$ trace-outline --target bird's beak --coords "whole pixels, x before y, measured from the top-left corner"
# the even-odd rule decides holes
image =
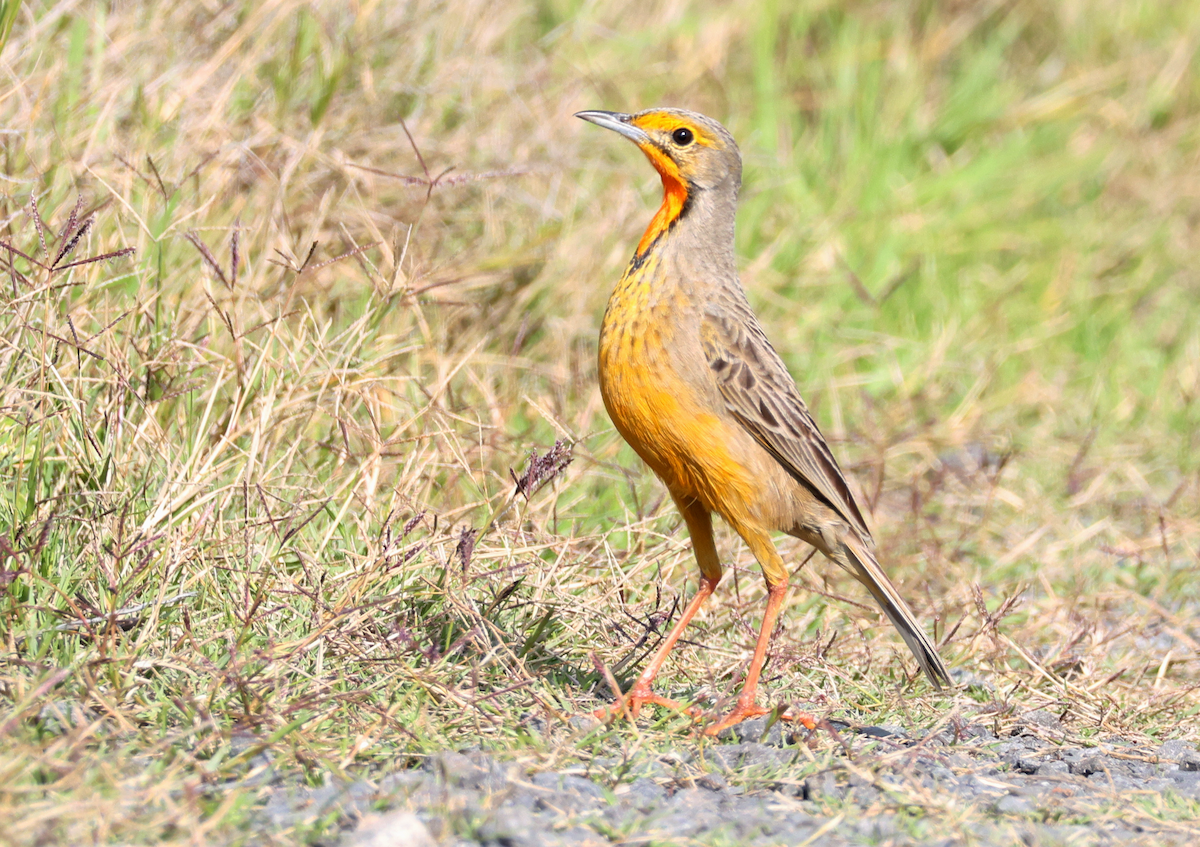
[[[614,131],[622,135],[640,145],[648,143],[650,139],[648,134],[631,123],[633,116],[628,114],[597,110],[576,112],[576,117]]]

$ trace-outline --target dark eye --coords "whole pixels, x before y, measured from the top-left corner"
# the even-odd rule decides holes
[[[685,127],[682,127],[675,130],[672,134],[672,138],[675,144],[682,147],[690,144],[693,140],[693,134],[691,130]]]

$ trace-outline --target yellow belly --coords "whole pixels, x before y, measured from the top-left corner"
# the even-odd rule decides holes
[[[671,340],[640,322],[619,327],[607,322],[601,337],[599,368],[601,395],[615,427],[676,497],[694,497],[710,510],[726,515],[742,511],[754,487],[748,471],[729,453],[736,434],[729,431],[727,422],[701,403],[702,393],[682,379],[670,365],[663,346]]]

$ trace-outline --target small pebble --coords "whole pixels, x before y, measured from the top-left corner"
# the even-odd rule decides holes
[[[1068,774],[1070,769],[1068,764],[1062,761],[1056,760],[1048,760],[1039,764],[1036,773],[1041,776],[1059,776]]]
[[[1022,715],[1013,731],[1013,735],[1032,735],[1038,737],[1060,738],[1065,736],[1065,729],[1058,717],[1044,710],[1039,709],[1028,712]]]
[[[363,819],[358,828],[353,831],[345,843],[349,847],[436,847],[436,842],[424,823],[412,812],[398,810],[379,816],[370,816]]]
[[[995,803],[994,808],[996,812],[1000,814],[1024,816],[1030,816],[1035,810],[1033,805],[1029,800],[1010,794],[1001,798]]]

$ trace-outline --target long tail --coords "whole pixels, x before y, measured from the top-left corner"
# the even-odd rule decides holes
[[[893,584],[883,571],[872,553],[867,547],[843,541],[841,548],[845,553],[850,572],[867,588],[906,643],[935,689],[941,690],[943,683],[951,685],[950,678],[933,642],[927,635]]]

